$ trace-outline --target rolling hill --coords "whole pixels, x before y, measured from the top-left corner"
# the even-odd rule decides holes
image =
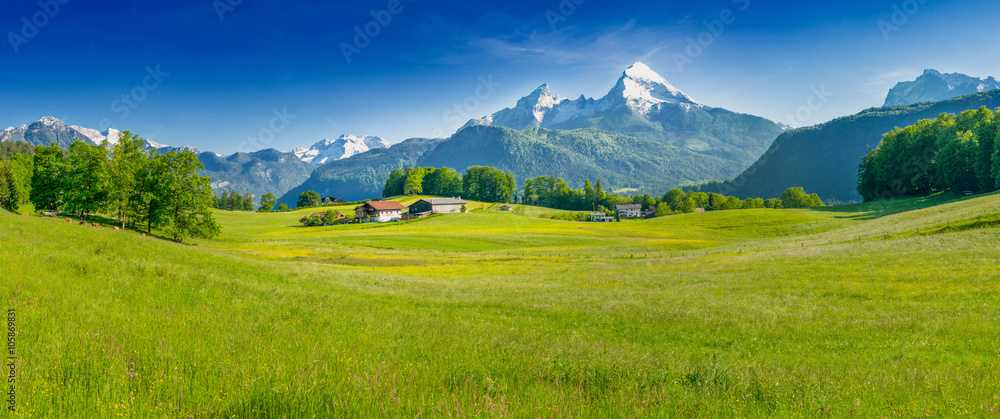
[[[41,417],[89,416],[198,417],[385,417],[449,416],[498,417],[807,417],[823,409],[831,416],[884,417],[990,417],[1000,408],[996,336],[1000,335],[997,278],[1000,195],[970,198],[942,195],[832,208],[722,211],[607,224],[559,221],[501,211],[494,206],[407,223],[304,228],[296,220],[316,209],[279,213],[215,212],[224,229],[220,238],[183,245],[130,231],[83,227],[46,217],[25,217],[0,210],[0,256],[9,309],[16,309],[19,414]]]

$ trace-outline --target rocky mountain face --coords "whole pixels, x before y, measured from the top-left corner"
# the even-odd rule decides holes
[[[240,153],[224,156],[208,152],[198,154],[198,158],[205,167],[201,174],[212,179],[212,187],[218,195],[224,190],[241,193],[251,192],[257,201],[263,195],[269,193],[279,196],[300,185],[308,179],[315,167],[299,159],[294,154],[281,152],[273,149],[267,149],[251,153]]]
[[[100,144],[89,137],[90,131],[96,132],[96,130],[89,130],[85,133],[74,127],[69,126],[59,119],[52,117],[44,117],[32,123],[8,128],[0,133],[0,141],[26,142],[35,145],[47,145],[55,143],[65,148],[77,141],[82,141],[93,144]]]
[[[914,81],[901,82],[891,89],[883,106],[885,107],[904,106],[924,102],[935,102],[987,91],[1000,89],[1000,83],[992,77],[984,78],[979,78],[957,73],[945,74],[933,69],[928,69]]]

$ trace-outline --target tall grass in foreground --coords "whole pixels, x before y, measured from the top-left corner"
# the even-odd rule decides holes
[[[17,309],[19,373],[17,417],[113,416],[164,417],[373,417],[395,416],[586,417],[987,416],[1000,409],[1000,343],[997,233],[988,226],[957,232],[885,238],[885,234],[938,226],[941,219],[971,220],[970,206],[988,214],[1000,201],[993,197],[872,219],[806,211],[757,211],[688,215],[645,222],[598,225],[483,212],[384,228],[352,226],[307,229],[295,226],[296,214],[219,214],[227,228],[223,239],[185,246],[131,234],[91,229],[47,219],[0,214],[0,262],[5,305]]]

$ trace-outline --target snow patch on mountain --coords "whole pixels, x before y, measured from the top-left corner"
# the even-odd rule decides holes
[[[121,133],[118,129],[110,128],[103,133],[94,129],[77,126],[70,126],[70,128],[86,136],[96,145],[103,144],[106,140],[110,147],[117,145],[119,140],[121,137]]]

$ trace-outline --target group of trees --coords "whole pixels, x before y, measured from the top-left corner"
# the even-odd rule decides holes
[[[647,194],[628,197],[604,192],[600,179],[594,185],[586,179],[582,189],[571,189],[563,179],[549,176],[525,180],[522,204],[576,211],[598,211],[612,213],[617,205],[638,204],[647,210],[654,210],[656,216],[695,212],[699,207],[709,211],[768,208],[797,208],[823,206],[822,200],[815,194],[806,194],[802,188],[791,188],[785,191],[781,198],[768,199],[752,198],[741,200],[737,198],[718,194],[694,191],[685,192],[674,188],[658,199]]]
[[[302,209],[300,208],[316,207],[320,206],[322,199],[320,195],[317,192],[309,190],[300,194],[297,203],[296,208]]]
[[[403,195],[424,194],[438,196],[460,196],[464,191],[463,178],[453,168],[440,168],[418,167],[416,168],[398,169],[391,172],[383,191],[383,197],[387,197]]]
[[[505,172],[492,167],[480,166],[468,167],[464,176],[459,175],[454,169],[421,167],[395,170],[391,172],[383,190],[383,197],[419,194],[438,196],[461,196],[467,199],[485,202],[502,203],[513,203],[517,195],[517,185],[511,172]]]
[[[773,209],[819,207],[825,205],[817,194],[806,194],[804,188],[798,187],[788,188],[783,194],[781,198],[764,199],[760,198],[748,198],[744,199],[707,192],[689,191],[685,192],[678,189],[672,189],[656,202],[655,206],[649,204],[651,199],[646,195],[645,200],[647,205],[656,209],[656,216],[695,212],[699,208],[709,211],[738,210],[751,209]]]
[[[213,197],[214,203],[213,207],[217,209],[232,211],[254,211],[254,206],[253,195],[249,192],[245,194],[240,194],[236,192],[223,191],[221,195]]]
[[[31,179],[34,168],[33,158],[34,148],[5,146],[0,151],[0,208],[13,212],[17,211],[20,206],[28,203],[30,197]],[[22,144],[27,145],[27,143],[14,143],[6,142],[1,144]],[[21,149],[30,153],[19,153]]]
[[[693,212],[702,207],[707,211],[764,208],[799,208],[825,205],[816,194],[807,195],[802,188],[789,188],[780,199],[739,199],[718,194],[693,191],[685,192],[675,188],[660,198],[654,198],[648,194],[629,197],[604,192],[600,179],[595,184],[585,179],[583,189],[572,189],[564,179],[550,176],[542,176],[525,180],[522,196],[518,197],[516,184],[512,174],[491,167],[475,166],[469,168],[464,176],[460,176],[455,170],[447,168],[440,169],[423,167],[394,170],[386,182],[383,192],[384,197],[413,194],[424,194],[438,196],[462,196],[468,199],[487,202],[514,203],[574,211],[599,211],[613,214],[617,205],[640,204],[645,209],[654,209],[657,216]]]
[[[261,198],[260,203],[258,209],[259,212],[269,212],[274,210],[277,203],[277,197],[272,193],[265,193]],[[280,205],[285,208],[280,211],[287,211],[287,205]]]
[[[531,179],[526,179],[524,183],[523,195],[521,201],[524,205],[529,205],[560,209],[579,211],[595,211],[604,208],[613,208],[617,205],[633,203],[633,199],[617,195],[605,193],[599,179],[594,186],[589,180],[585,180],[583,189],[571,189],[565,179],[548,176],[542,176]]]
[[[57,144],[35,147],[30,178],[27,182],[27,197],[38,211],[67,211],[85,218],[93,214],[105,214],[115,219],[124,227],[144,226],[150,232],[155,228],[162,229],[178,241],[190,236],[210,238],[217,235],[220,229],[209,210],[214,202],[209,179],[196,173],[204,167],[192,152],[172,152],[164,154],[145,149],[145,140],[127,130],[111,149],[77,141],[64,150]],[[27,162],[22,162],[14,171],[23,170]],[[14,156],[11,162],[25,159]]]
[[[253,194],[249,193],[244,194],[240,194],[236,192],[223,191],[221,195],[214,197],[214,208],[223,210],[234,211],[254,211],[255,206]],[[258,212],[269,212],[273,211],[277,205],[277,197],[272,193],[267,193],[261,196],[257,209]],[[287,205],[281,204],[279,211],[287,211]]]
[[[340,218],[345,217],[339,211],[329,210],[319,215],[312,215],[304,218],[300,221],[305,227],[324,226],[328,226],[336,224]]]
[[[999,108],[995,111],[982,107],[977,110],[966,111],[957,116],[950,114],[942,114],[936,119],[923,120],[914,125],[904,128],[898,128],[885,135],[880,145],[868,153],[859,164],[857,189],[865,201],[870,201],[908,195],[924,195],[941,191],[970,191],[984,193],[1000,189],[1000,127]]]

